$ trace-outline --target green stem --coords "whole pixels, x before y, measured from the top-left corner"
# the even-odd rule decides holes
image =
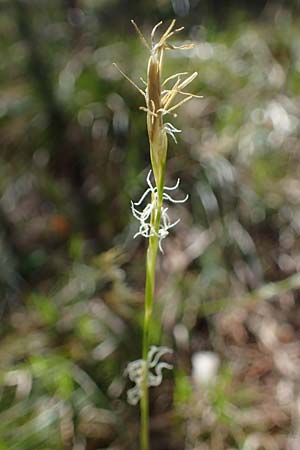
[[[150,329],[154,297],[156,274],[156,268],[158,249],[159,239],[156,235],[149,238],[149,243],[147,251],[146,266],[145,304],[143,331],[142,358],[147,362],[147,357],[149,349],[149,333]],[[149,401],[148,378],[148,368],[147,364],[143,380],[143,390],[141,398],[141,450],[149,450]],[[158,191],[157,208],[152,212],[151,221],[152,225],[157,233],[159,229],[161,217],[161,209],[163,200],[164,166],[164,164],[159,185],[158,186]]]
[[[158,237],[150,238],[147,252],[146,273],[145,302],[145,308],[143,332],[143,343],[142,356],[144,361],[147,361],[147,357],[149,348],[149,332],[152,313],[154,293],[156,270],[156,266],[158,243]],[[141,399],[141,450],[149,450],[149,396],[147,379],[148,367],[146,366],[143,383],[143,391]]]

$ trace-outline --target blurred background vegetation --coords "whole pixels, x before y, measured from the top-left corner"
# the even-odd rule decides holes
[[[174,370],[151,395],[151,428],[152,450],[300,450],[300,307],[299,303],[300,231],[300,14],[298,1],[194,0],[0,0],[0,124],[0,301],[1,323],[0,372],[0,450],[133,450],[138,448],[138,409],[126,404],[126,389],[130,386],[123,374],[127,362],[139,357],[143,303],[145,241],[131,239],[138,228],[130,213],[130,199],[137,199],[144,189],[149,163],[145,116],[138,108],[142,100],[111,64],[116,61],[135,81],[145,76],[148,55],[129,22],[133,17],[147,36],[155,23],[178,17],[178,25],[186,26],[179,39],[195,42],[194,50],[168,53],[165,75],[184,70],[200,72],[191,90],[205,97],[201,100],[194,99],[182,107],[175,124],[183,130],[177,145],[170,143],[167,179],[171,184],[179,175],[183,192],[190,194],[189,203],[175,208],[182,221],[164,243],[165,255],[160,259],[155,326],[152,339],[174,348]]]

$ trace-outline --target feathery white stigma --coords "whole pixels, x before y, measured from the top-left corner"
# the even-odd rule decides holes
[[[168,208],[163,205],[161,207],[161,219],[159,229],[157,232],[151,222],[151,217],[153,210],[158,210],[158,196],[157,187],[153,186],[150,179],[152,171],[150,170],[147,177],[148,188],[137,202],[131,202],[131,208],[133,216],[140,222],[139,230],[134,236],[134,238],[140,235],[146,238],[149,238],[155,236],[159,238],[159,249],[163,254],[162,244],[162,240],[169,235],[169,230],[178,224],[180,218],[173,222],[172,223],[167,212]],[[172,191],[178,188],[181,180],[178,177],[176,184],[171,187],[164,186],[163,199],[172,203],[183,203],[187,201],[189,195],[186,195],[183,199],[179,200],[174,199],[167,193],[164,191]],[[140,212],[136,207],[141,205],[150,194],[150,202]]]
[[[124,373],[124,374],[128,376],[131,381],[135,383],[135,386],[127,391],[127,400],[129,404],[136,405],[142,397],[142,387],[144,380],[145,374],[147,374],[147,383],[148,387],[161,385],[162,380],[162,369],[173,369],[172,365],[165,362],[160,362],[160,358],[167,353],[174,353],[171,349],[164,347],[151,346],[147,356],[147,360],[139,359],[129,363]]]

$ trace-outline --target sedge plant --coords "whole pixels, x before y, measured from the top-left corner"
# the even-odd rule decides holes
[[[165,118],[176,116],[176,110],[183,104],[194,97],[200,97],[183,90],[197,77],[197,71],[188,76],[187,72],[174,74],[163,81],[162,72],[165,53],[168,50],[192,48],[192,44],[178,45],[170,45],[169,39],[184,28],[183,27],[175,29],[175,20],[173,20],[166,30],[156,42],[155,35],[162,22],[155,25],[152,31],[149,43],[133,20],[132,22],[143,43],[149,51],[149,56],[146,81],[141,78],[143,89],[133,81],[115,64],[117,68],[128,81],[135,87],[145,100],[145,105],[139,108],[146,113],[147,127],[150,150],[150,156],[152,169],[147,176],[147,188],[138,202],[132,202],[131,206],[133,215],[140,223],[139,230],[134,237],[141,235],[149,240],[146,258],[146,273],[145,296],[143,331],[142,358],[128,364],[126,371],[130,379],[136,385],[128,391],[128,402],[136,405],[140,400],[141,421],[140,444],[141,450],[149,450],[149,387],[159,385],[162,380],[162,370],[173,368],[169,363],[159,361],[164,354],[172,351],[166,347],[157,347],[150,344],[149,337],[154,299],[157,259],[159,250],[163,253],[162,242],[169,234],[169,230],[177,224],[180,219],[172,223],[169,217],[165,202],[178,203],[186,202],[188,196],[182,199],[174,199],[169,192],[178,188],[180,180],[172,187],[165,186],[165,177],[168,143],[168,135],[176,142],[176,134],[182,132]]]

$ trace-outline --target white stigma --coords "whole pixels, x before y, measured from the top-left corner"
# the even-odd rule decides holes
[[[124,373],[124,374],[128,376],[131,381],[135,383],[135,386],[127,391],[127,399],[129,404],[136,405],[142,397],[142,385],[146,374],[147,385],[150,387],[160,385],[162,381],[162,369],[173,369],[172,365],[165,362],[160,362],[160,358],[167,353],[174,353],[171,349],[164,347],[151,346],[147,356],[147,360],[139,359],[129,363]]]
[[[133,236],[135,238],[140,235],[146,238],[149,238],[155,236],[159,238],[159,249],[163,254],[162,244],[162,240],[166,238],[169,234],[169,230],[179,223],[180,219],[178,219],[172,223],[167,212],[168,208],[163,205],[161,207],[161,219],[158,231],[157,232],[151,222],[152,210],[158,210],[158,196],[157,187],[154,187],[151,182],[151,175],[152,171],[150,170],[147,176],[147,181],[148,187],[137,202],[131,202],[131,208],[133,216],[140,222],[139,231]],[[163,200],[173,203],[183,203],[187,201],[189,195],[187,195],[182,199],[177,200],[173,198],[167,193],[164,191],[172,191],[178,188],[181,180],[178,177],[176,184],[171,187],[164,186],[163,191]],[[147,203],[145,207],[141,211],[135,207],[140,206],[141,205],[150,194],[150,203]]]

